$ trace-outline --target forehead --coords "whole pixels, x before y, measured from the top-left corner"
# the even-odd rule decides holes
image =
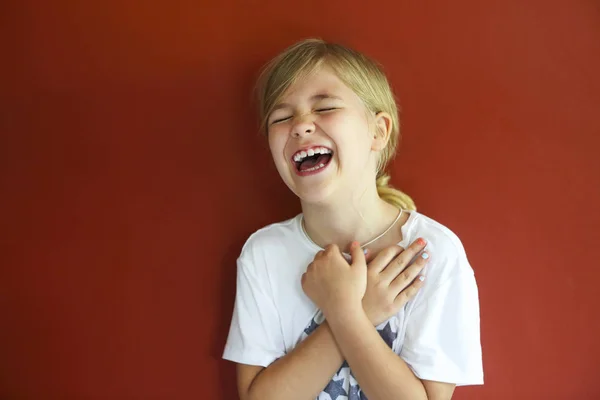
[[[356,94],[347,86],[343,82],[331,68],[327,66],[323,66],[308,75],[302,77],[293,84],[288,89],[283,95],[278,103],[291,103],[313,98],[314,99],[320,99],[330,97],[339,97],[344,100],[349,100],[352,98],[357,98]]]

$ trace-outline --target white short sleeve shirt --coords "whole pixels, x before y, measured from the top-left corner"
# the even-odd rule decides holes
[[[427,278],[422,289],[401,311],[377,327],[382,338],[407,364],[419,378],[462,385],[475,385],[483,383],[478,291],[473,271],[458,237],[447,228],[422,214],[411,210],[409,218],[402,228],[403,241],[398,244],[405,248],[420,236],[426,239],[431,260],[423,271]],[[323,322],[323,315],[301,289],[300,280],[308,265],[320,249],[309,239],[301,228],[301,214],[292,219],[270,225],[254,233],[245,244],[237,263],[237,290],[233,316],[223,358],[239,363],[266,367],[292,350]],[[337,395],[358,400],[365,398],[347,363],[344,363],[317,399],[329,399]]]

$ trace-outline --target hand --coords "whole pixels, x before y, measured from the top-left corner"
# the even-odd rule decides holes
[[[336,245],[330,245],[317,253],[312,263],[310,263],[302,277],[302,288],[307,295],[323,312],[326,318],[334,312],[351,311],[362,308],[361,303],[367,284],[367,268],[364,253],[357,242],[353,242],[351,247],[352,263],[348,263]]]
[[[426,247],[426,242],[422,239],[418,239],[405,250],[398,246],[392,246],[382,250],[367,266],[367,288],[362,302],[364,310],[371,322],[376,326],[385,321],[400,310],[408,301],[414,297],[423,285],[424,276],[418,276],[427,263],[430,254],[424,251],[412,264],[408,265],[415,256]]]

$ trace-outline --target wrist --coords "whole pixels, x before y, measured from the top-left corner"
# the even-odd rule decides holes
[[[329,326],[333,330],[337,326],[347,326],[348,324],[352,324],[362,319],[368,319],[360,301],[356,302],[347,302],[335,308],[332,308],[328,310],[323,310],[324,315]]]

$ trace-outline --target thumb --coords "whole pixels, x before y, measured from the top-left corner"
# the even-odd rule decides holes
[[[362,266],[366,265],[366,263],[365,254],[363,250],[360,246],[358,242],[354,241],[356,242],[352,242],[351,247],[352,266]]]

